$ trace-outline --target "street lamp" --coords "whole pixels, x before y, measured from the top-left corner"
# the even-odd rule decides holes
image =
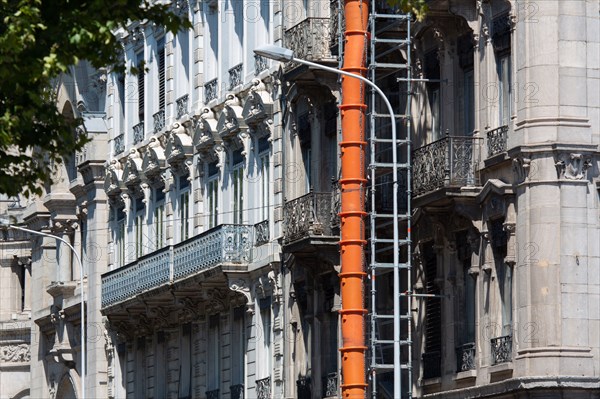
[[[271,59],[282,62],[295,62],[319,69],[331,72],[336,74],[359,79],[378,93],[384,102],[388,110],[391,122],[391,139],[394,144],[397,138],[396,119],[392,106],[387,97],[377,85],[368,79],[360,75],[294,57],[293,50],[274,45],[263,45],[254,50],[255,54]],[[395,363],[400,357],[400,316],[397,310],[400,310],[399,301],[400,296],[399,287],[399,254],[395,249],[393,262],[394,294],[393,302],[395,311],[393,316],[394,330],[394,355]],[[394,215],[397,215],[398,178],[397,173],[397,169],[395,166],[392,171],[393,185],[393,197]],[[394,367],[394,397],[400,397],[399,382],[401,378],[401,371],[400,367]],[[393,220],[394,242],[397,247],[399,241],[398,230],[398,218],[394,216]],[[392,146],[392,163],[397,164],[397,155],[396,146]]]
[[[22,227],[9,224],[6,220],[2,219],[0,222],[0,227],[4,227],[10,229],[18,230],[41,236],[53,238],[60,241],[68,246],[71,250],[78,262],[80,271],[81,301],[81,312],[80,316],[81,320],[81,328],[80,332],[81,336],[81,350],[82,358],[81,375],[82,399],[86,398],[85,389],[86,363],[86,357],[85,318],[84,281],[84,271],[82,262],[75,248],[68,242],[64,239],[53,235],[34,230],[29,229]]]

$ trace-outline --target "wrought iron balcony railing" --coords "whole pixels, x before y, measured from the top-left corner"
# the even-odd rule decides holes
[[[457,372],[467,371],[475,369],[475,343],[467,343],[456,348],[457,366]]]
[[[256,380],[256,393],[257,399],[270,399],[271,397],[271,380],[270,376],[259,380]]]
[[[487,138],[488,158],[493,156],[507,151],[508,126],[505,125],[487,132]]]
[[[338,397],[338,372],[334,372],[330,373],[323,377],[322,387],[323,393],[323,397]]]
[[[238,384],[230,386],[231,398],[232,399],[244,399],[244,385],[242,384]]]
[[[246,264],[251,261],[252,235],[252,226],[223,224],[174,246],[169,246],[142,257],[131,263],[115,270],[105,273],[102,277],[102,307],[107,307],[134,297],[138,294],[184,278],[212,267],[224,264]]]
[[[255,61],[255,74],[257,75],[261,72],[268,69],[268,60],[264,57],[259,55],[255,55],[254,57]]]
[[[133,129],[133,144],[137,144],[143,141],[145,137],[144,125],[143,121],[133,126],[132,131]]]
[[[153,125],[154,125],[153,129],[154,133],[158,133],[159,132],[163,129],[165,128],[165,111],[166,110],[162,109],[157,112],[157,113],[153,114]]]
[[[492,361],[492,365],[509,362],[512,360],[512,336],[508,335],[491,339],[491,347]]]
[[[176,100],[176,118],[178,119],[182,117],[184,115],[188,113],[188,104],[189,96],[186,94]]]
[[[125,148],[124,141],[124,135],[125,134],[121,133],[113,139],[113,153],[115,156],[123,152]]]
[[[206,391],[206,398],[209,399],[218,399],[220,398],[219,393],[219,389],[215,389],[215,390]]]
[[[255,245],[258,246],[268,243],[270,241],[269,220],[265,220],[261,222],[254,225]]]
[[[243,80],[243,64],[239,64],[228,70],[229,72],[229,90],[233,90],[236,87],[242,84]]]
[[[215,78],[205,83],[204,87],[204,91],[205,103],[207,103],[217,98],[218,94],[218,79]]]
[[[287,202],[284,205],[283,233],[284,243],[288,243],[314,235],[319,235],[328,236],[332,235],[332,193],[318,193],[313,192]]]
[[[336,60],[331,52],[332,24],[329,18],[322,18],[308,17],[287,30],[284,35],[286,47],[294,51],[295,58],[305,59],[311,61],[317,61]]]
[[[299,399],[312,399],[311,378],[308,376],[304,377],[300,377],[296,382],[297,392],[297,396],[295,396]]]
[[[413,153],[413,195],[418,196],[446,187],[460,187],[477,185],[479,182],[477,170],[478,166],[481,138],[453,136],[446,137],[417,149]]]

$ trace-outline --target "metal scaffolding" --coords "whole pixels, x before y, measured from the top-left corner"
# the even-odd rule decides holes
[[[375,91],[371,90],[369,113],[370,130],[369,147],[370,154],[369,171],[370,182],[369,268],[368,273],[370,281],[369,316],[369,393],[374,398],[412,398],[412,347],[410,302],[411,296],[411,212],[410,189],[411,185],[410,166],[411,147],[410,143],[411,85],[411,34],[410,30],[411,16],[382,6],[373,0],[369,19],[370,53],[368,64],[369,79],[384,90],[395,112],[391,116],[383,101]],[[396,128],[392,128],[392,119]]]

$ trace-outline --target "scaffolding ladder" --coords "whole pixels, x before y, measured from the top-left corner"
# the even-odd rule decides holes
[[[410,32],[411,16],[382,7],[379,1],[372,1],[369,20],[370,42],[368,65],[369,79],[380,87],[386,93],[394,110],[394,122],[397,131],[394,136],[391,127],[392,116],[376,90],[371,90],[369,112],[370,135],[369,140],[370,161],[369,166],[370,191],[369,202],[369,275],[370,285],[369,312],[369,391],[372,398],[386,398],[403,399],[412,397],[412,348],[410,303],[411,297],[411,249],[410,162],[411,148],[410,144],[411,84]],[[394,89],[398,90],[398,99],[392,96]]]

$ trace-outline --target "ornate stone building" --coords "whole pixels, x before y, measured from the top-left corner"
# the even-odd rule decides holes
[[[254,56],[253,48],[269,42],[293,49],[299,58],[338,67],[343,48],[340,2],[335,1],[175,1],[172,7],[191,18],[193,30],[172,35],[153,25],[135,22],[118,34],[127,66],[144,65],[147,73],[135,76],[98,72],[81,65],[59,91],[59,108],[66,115],[82,115],[91,143],[64,166],[58,183],[46,188],[47,196],[2,210],[30,227],[68,238],[83,257],[87,322],[87,397],[131,398],[323,398],[340,396],[339,195],[339,84],[337,76],[293,63],[282,64]],[[374,48],[386,70],[376,78],[400,116],[409,109],[411,124],[399,117],[399,134],[412,139],[410,205],[405,194],[398,207],[412,216],[412,251],[401,256],[413,262],[410,281],[402,281],[409,317],[412,335],[403,337],[402,362],[410,360],[411,384],[403,387],[403,397],[477,397],[566,396],[576,398],[596,397],[600,389],[600,261],[599,150],[600,138],[599,11],[597,2],[582,0],[558,2],[440,0],[430,2],[425,21],[412,21],[410,47],[394,45],[407,34],[405,23],[384,24],[370,35],[381,39]],[[81,397],[80,309],[82,289],[75,260],[55,240],[5,233],[0,260],[0,397]],[[378,188],[373,207],[384,214],[390,210],[390,176],[378,176],[366,189]],[[392,308],[392,280],[384,273],[378,276],[380,290],[374,305],[382,313]],[[391,373],[382,372],[377,378],[377,397],[393,398]],[[392,66],[410,63],[413,79],[410,86]],[[379,14],[398,14],[383,1],[374,3]],[[384,347],[369,359],[390,358],[390,348]],[[390,332],[390,325],[375,325],[376,330]],[[389,154],[377,153],[375,158],[384,163]],[[397,182],[408,192],[406,175]],[[5,380],[20,381],[6,391]],[[390,126],[376,125],[385,135]]]

